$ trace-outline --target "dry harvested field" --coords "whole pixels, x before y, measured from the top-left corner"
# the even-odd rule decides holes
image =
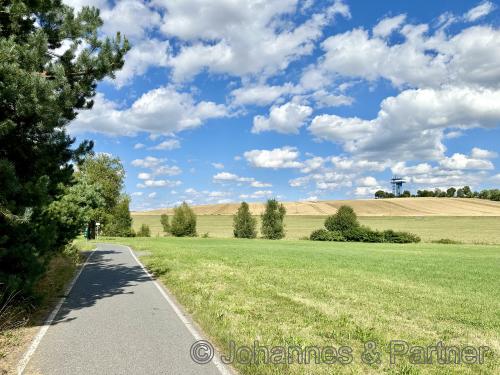
[[[397,198],[393,199],[342,200],[309,202],[284,202],[288,215],[311,216],[322,216],[334,214],[339,206],[346,204],[350,205],[358,215],[370,217],[381,216],[393,217],[398,216],[414,217],[425,216],[496,216],[500,217],[500,202],[476,199],[440,198]],[[233,215],[239,206],[238,202],[228,204],[222,204],[195,206],[194,209],[197,215]],[[163,213],[171,214],[173,209],[161,209],[152,211],[134,212],[133,216],[148,215],[159,215]],[[264,207],[264,203],[249,203],[252,214],[257,215],[262,214]]]

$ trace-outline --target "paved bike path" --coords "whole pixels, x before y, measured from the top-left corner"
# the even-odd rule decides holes
[[[193,335],[155,284],[136,260],[128,248],[123,246],[107,244],[101,244],[91,255],[52,323],[38,345],[23,374],[59,375],[100,374],[149,374],[218,375],[230,373],[226,368],[219,369],[212,362],[205,365],[196,364],[190,357],[190,347],[196,340]]]

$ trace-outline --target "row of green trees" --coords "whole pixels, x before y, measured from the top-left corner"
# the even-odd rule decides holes
[[[457,189],[453,187],[446,189],[446,191],[440,189],[428,190],[417,190],[416,195],[412,195],[410,191],[406,190],[398,197],[404,198],[409,197],[443,197],[454,198],[452,197],[461,198],[475,198],[492,200],[496,201],[500,201],[500,189],[486,189],[479,192],[477,191],[472,191],[469,186],[465,186],[462,188]],[[376,199],[395,198],[395,196],[392,192],[388,192],[381,190],[377,190],[374,195]]]
[[[160,220],[164,232],[177,237],[190,237],[197,236],[196,225],[196,215],[185,201],[179,206],[174,209],[171,223],[167,214],[162,214]],[[285,235],[285,231],[284,220],[286,213],[285,207],[275,199],[271,199],[267,201],[264,213],[261,216],[261,233],[263,238],[270,239],[282,239]],[[257,220],[251,214],[248,203],[242,202],[233,218],[233,233],[235,238],[257,238]]]

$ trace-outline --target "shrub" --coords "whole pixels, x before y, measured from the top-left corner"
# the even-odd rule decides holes
[[[242,202],[236,213],[233,218],[233,229],[234,237],[239,238],[255,238],[257,234],[256,229],[256,219],[252,217],[249,208],[248,204],[246,202]]]
[[[405,232],[396,232],[392,230],[385,230],[383,233],[385,240],[385,242],[394,243],[415,243],[420,242],[421,238],[416,235],[411,233]]]
[[[314,231],[310,234],[310,235],[309,239],[313,241],[329,241],[329,234],[330,232],[325,229],[319,229]]]
[[[164,214],[162,214],[160,220],[161,224],[163,228],[163,232],[165,233],[169,233],[170,231],[170,227],[168,215]]]
[[[340,232],[336,231],[329,231],[324,229],[320,229],[312,232],[309,238],[310,240],[317,241],[345,241],[344,237]]]
[[[359,226],[357,227],[353,227],[342,232],[343,236],[345,237],[346,241],[353,242],[383,242],[383,237],[381,241],[374,241],[375,236],[370,229],[366,227]]]
[[[146,224],[142,224],[139,230],[137,231],[136,236],[137,237],[150,237],[150,229],[148,225]]]
[[[261,232],[264,238],[269,239],[282,239],[285,235],[284,226],[283,222],[286,211],[285,207],[281,204],[275,199],[271,199],[267,201],[265,211],[262,215],[261,218],[262,223],[261,228]]]
[[[420,242],[420,238],[412,233],[404,232],[396,232],[392,230],[380,231],[373,230],[364,226],[360,226],[355,213],[351,207],[343,205],[339,208],[336,214],[328,217],[325,221],[326,230],[322,228],[311,233],[310,239],[320,241],[339,241],[360,242],[381,243],[385,242],[398,243],[403,243]]]
[[[325,221],[325,226],[327,230],[332,231],[336,231],[343,232],[350,229],[359,227],[360,225],[357,219],[357,217],[353,209],[349,206],[343,205],[338,210],[336,214],[328,217]]]
[[[363,232],[362,238],[362,242],[376,243],[380,243],[385,242],[385,238],[384,233],[379,231],[373,230],[367,227],[362,227],[358,228]]]
[[[180,237],[193,237],[197,235],[196,228],[196,215],[186,202],[183,202],[180,206],[175,208],[173,217],[171,223],[170,227],[170,231],[173,236]]]
[[[443,244],[462,244],[462,242],[460,241],[450,239],[446,238],[442,239],[432,241],[432,243]]]

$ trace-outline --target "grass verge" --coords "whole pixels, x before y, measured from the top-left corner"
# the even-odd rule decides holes
[[[353,350],[353,361],[350,365],[298,364],[267,365],[263,364],[234,364],[242,374],[320,374],[345,373],[436,374],[497,374],[500,369],[500,279],[500,250],[499,246],[422,244],[397,245],[393,244],[321,243],[306,241],[283,241],[182,238],[133,239],[115,239],[138,250],[146,250],[151,254],[140,259],[173,292],[180,302],[222,350],[228,352],[232,340],[239,346],[253,346],[256,339],[263,346],[350,346]],[[394,366],[389,363],[388,347],[391,340],[405,340],[411,345],[432,346],[441,341],[448,345],[488,346],[491,350],[486,356],[484,365],[412,365],[405,356],[398,359]],[[360,358],[366,341],[374,341],[381,352],[381,364],[363,364]]]

